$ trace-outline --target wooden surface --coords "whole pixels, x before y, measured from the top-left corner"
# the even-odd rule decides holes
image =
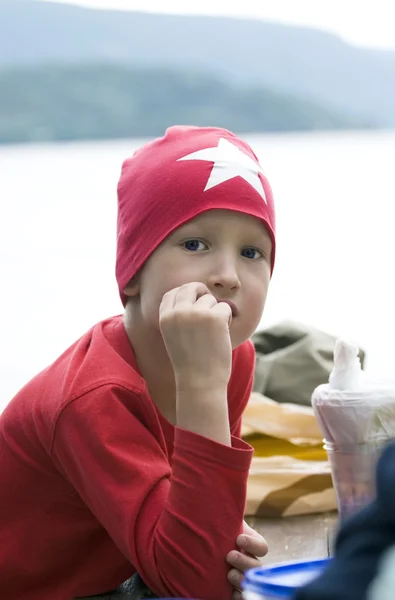
[[[336,533],[337,523],[337,513],[323,513],[325,514],[309,515],[274,519],[250,518],[246,519],[249,525],[265,537],[269,547],[269,553],[263,560],[264,564],[296,560],[315,557],[319,558],[330,556],[332,552],[333,542]]]

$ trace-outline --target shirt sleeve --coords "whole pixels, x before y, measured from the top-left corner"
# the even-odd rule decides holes
[[[52,449],[53,460],[69,481],[124,555],[156,594],[166,596],[196,597],[202,600],[231,599],[232,590],[226,579],[229,568],[225,560],[226,554],[235,547],[235,541],[243,522],[248,472],[252,456],[252,448],[240,440],[232,437],[232,448],[188,431],[176,428],[171,468],[165,451],[153,435],[128,408],[131,391],[120,386],[109,384],[90,392],[68,404],[57,419]]]

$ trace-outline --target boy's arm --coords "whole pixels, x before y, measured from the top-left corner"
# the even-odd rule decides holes
[[[230,430],[230,436],[241,438],[242,416],[250,398],[253,387],[256,357],[254,345],[250,339],[233,351],[233,358],[232,373],[228,387],[227,392],[228,418]],[[214,402],[213,396],[208,396],[208,401]],[[186,417],[191,418],[191,412],[189,412]]]
[[[228,446],[231,444],[227,393],[232,367],[232,349],[230,331],[232,316],[231,308],[227,303],[217,301],[205,284],[198,282],[190,282],[167,292],[163,297],[159,310],[159,324],[164,344],[173,369],[176,393],[176,417],[178,426],[188,431],[193,432]]]
[[[57,421],[53,447],[53,458],[59,469],[72,484],[91,511],[151,589],[161,596],[199,597],[203,600],[225,600],[231,597],[232,588],[227,581],[226,555],[235,545],[244,514],[247,477],[253,450],[243,441],[232,439],[233,447],[176,427],[171,469],[163,449],[153,435],[130,411],[132,391],[109,384],[75,400],[64,409]]]

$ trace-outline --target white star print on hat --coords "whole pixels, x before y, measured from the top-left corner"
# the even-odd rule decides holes
[[[199,150],[178,159],[178,161],[191,160],[198,160],[211,161],[214,163],[208,180],[204,190],[205,191],[233,178],[240,176],[260,194],[267,205],[267,200],[264,188],[258,174],[264,172],[259,164],[238,147],[224,138],[220,138],[217,146]]]

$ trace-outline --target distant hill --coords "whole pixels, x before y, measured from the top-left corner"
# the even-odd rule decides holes
[[[218,125],[241,133],[271,131],[298,131],[305,130],[362,127],[366,124],[349,119],[315,105],[284,94],[277,94],[263,88],[236,87],[203,73],[162,68],[139,67],[91,66],[61,66],[19,67],[0,72],[0,143],[35,142],[63,140],[121,138],[161,135],[170,124]]]
[[[250,20],[217,17],[177,16],[96,10],[31,0],[0,0],[0,67],[32,64],[41,65],[45,63],[121,63],[131,66],[160,66],[197,69],[210,72],[233,83],[257,87],[262,86],[306,98],[332,109],[387,127],[395,127],[395,53],[357,48],[347,44],[334,35],[315,30]]]

